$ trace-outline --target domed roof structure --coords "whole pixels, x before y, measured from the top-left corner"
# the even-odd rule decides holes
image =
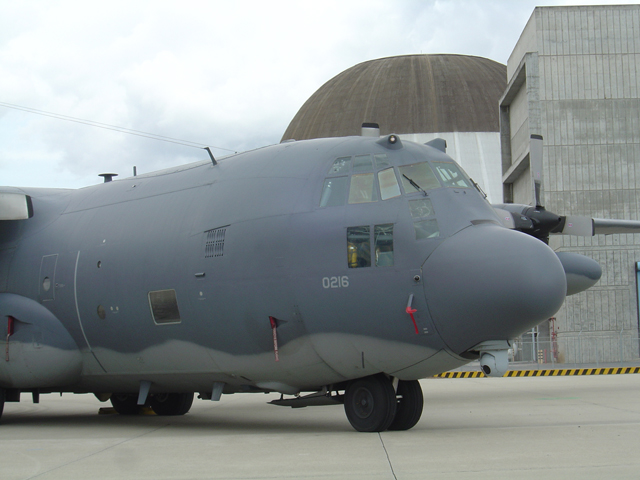
[[[435,55],[411,55],[382,58],[361,63],[346,70],[328,81],[311,96],[294,117],[284,134],[282,140],[292,139],[301,140],[313,138],[359,135],[362,122],[377,122],[380,126],[381,134],[393,133],[402,134],[440,132],[499,132],[499,118],[498,101],[506,88],[506,66],[486,58],[464,55],[439,54]]]

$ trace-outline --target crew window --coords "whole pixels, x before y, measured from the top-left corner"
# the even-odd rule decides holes
[[[423,220],[414,222],[414,229],[416,237],[416,240],[427,238],[434,238],[439,236],[439,227],[436,219],[435,218],[431,219]]]
[[[351,157],[340,157],[335,160],[329,172],[329,175],[344,173],[349,173],[351,160]]]
[[[441,186],[428,162],[423,162],[421,163],[413,164],[399,167],[399,170],[404,190],[406,194],[418,192],[422,189],[425,191],[432,189],[438,188]],[[412,180],[419,188],[411,184]]]
[[[374,156],[376,167],[378,169],[384,168],[386,167],[390,167],[391,165],[389,162],[386,154],[378,154]]]
[[[344,176],[345,177],[334,177],[325,179],[320,205],[321,207],[334,206],[340,206],[345,204],[346,194],[348,187],[348,177]]]
[[[393,224],[385,224],[383,225],[376,225],[374,228],[375,262],[376,266],[393,266],[394,262],[393,241]]]
[[[320,203],[320,207],[342,206],[346,204],[355,204],[370,203],[397,197],[401,195],[400,186],[393,168],[386,154],[361,154],[361,155],[338,157],[332,163],[324,182]]]
[[[393,224],[374,225],[372,230],[370,226],[347,227],[347,242],[348,264],[348,268],[357,268],[368,267],[372,266],[371,233],[373,229],[374,261],[376,267],[394,266],[393,231]]]
[[[373,173],[368,173],[364,174],[355,174],[351,176],[348,204],[352,204],[374,202],[378,200],[378,196]]]
[[[433,165],[441,180],[445,187],[454,187],[471,188],[470,183],[460,169],[454,163],[434,162]]]
[[[373,165],[371,155],[356,155],[353,160],[352,169],[354,173],[367,172],[371,172],[373,169]]]
[[[176,293],[175,289],[167,289],[169,290],[152,291],[148,293],[149,302],[153,319],[156,324],[179,323],[181,322],[180,314],[178,308]]]
[[[410,210],[413,219],[418,219],[433,216],[435,212],[434,211],[431,200],[428,197],[423,199],[415,200],[409,202]]]
[[[401,194],[400,190],[393,168],[388,168],[379,172],[378,173],[378,182],[379,180],[381,199],[384,200],[402,195]]]
[[[347,238],[348,264],[349,268],[354,268],[367,267],[371,266],[371,256],[370,227],[368,226],[347,227]]]
[[[414,221],[414,229],[417,240],[428,238],[439,237],[439,228],[431,200],[428,198],[422,198],[417,200],[413,200],[409,202],[409,206],[412,217]]]

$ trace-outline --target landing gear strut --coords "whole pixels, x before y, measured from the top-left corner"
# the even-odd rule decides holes
[[[391,381],[387,376],[381,374],[363,378],[350,384],[346,389],[344,401],[345,410],[348,420],[357,431],[378,432],[386,430],[407,430],[415,426],[421,416],[423,408],[423,396],[421,387],[417,380],[407,381],[399,381],[396,392]]]

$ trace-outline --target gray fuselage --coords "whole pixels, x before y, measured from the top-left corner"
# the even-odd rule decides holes
[[[385,143],[385,138],[350,137],[286,143],[228,157],[215,164],[204,162],[74,190],[5,189],[30,196],[33,207],[32,219],[0,222],[0,315],[15,319],[7,349],[9,361],[0,361],[0,387],[58,391],[137,392],[141,381],[152,382],[152,392],[210,392],[215,382],[225,383],[225,392],[260,390],[296,393],[382,372],[404,380],[424,378],[461,365],[478,356],[473,347],[491,340],[508,340],[556,313],[566,294],[565,274],[555,254],[543,242],[503,227],[495,211],[452,160],[438,149],[409,142]],[[426,162],[431,174],[417,166]]]

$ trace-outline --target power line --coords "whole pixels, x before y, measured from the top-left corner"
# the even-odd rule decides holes
[[[235,153],[237,152],[228,148],[218,147],[202,143],[175,138],[127,128],[109,124],[98,122],[36,109],[8,103],[0,102],[0,106],[58,119],[87,125],[128,134],[161,141],[187,146],[195,148],[203,148],[210,147]]]

